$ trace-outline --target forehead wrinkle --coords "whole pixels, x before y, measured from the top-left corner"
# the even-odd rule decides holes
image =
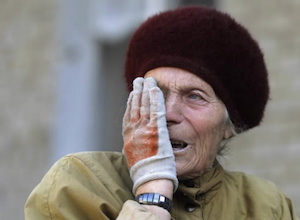
[[[212,90],[213,94],[210,91],[209,87],[208,87],[203,83],[200,81],[194,82],[196,81],[191,80],[178,79],[176,80],[172,80],[162,84],[161,82],[158,82],[158,86],[166,96],[171,92],[180,93],[184,93],[189,92],[194,90],[198,90],[209,96],[211,96],[215,93]],[[180,80],[181,81],[182,80],[183,82],[184,83],[178,82],[176,82]]]
[[[166,82],[162,80],[158,80],[157,83],[158,87],[163,91],[166,91],[171,89],[172,87],[173,82],[172,80],[166,81]],[[176,86],[177,85],[173,86],[176,87]],[[175,82],[174,84],[176,84]]]
[[[190,80],[186,80],[182,81],[185,83],[180,83],[176,82],[178,81],[177,79],[174,83],[174,87],[175,91],[181,92],[182,93],[189,92],[195,90],[201,91],[202,92],[209,96],[213,95],[210,93],[213,92],[214,94],[214,90],[210,91],[210,88],[206,86],[203,82],[199,81]]]

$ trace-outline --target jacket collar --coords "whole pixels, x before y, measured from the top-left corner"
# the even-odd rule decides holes
[[[177,192],[182,194],[192,200],[196,203],[208,203],[211,199],[217,195],[218,191],[221,187],[224,176],[224,170],[222,166],[220,165],[218,161],[215,161],[214,166],[214,167],[208,170],[199,177],[195,179],[186,181],[181,181],[178,188]]]

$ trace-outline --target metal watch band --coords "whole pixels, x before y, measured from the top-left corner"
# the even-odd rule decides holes
[[[141,204],[148,205],[155,205],[163,208],[170,212],[171,212],[172,206],[172,200],[160,194],[156,193],[143,193],[145,194],[141,194],[136,197],[136,201]]]

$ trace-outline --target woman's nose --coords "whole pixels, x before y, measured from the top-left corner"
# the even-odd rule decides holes
[[[166,116],[167,126],[170,126],[174,124],[180,124],[183,119],[182,110],[182,106],[179,99],[176,97],[168,96],[170,97],[166,97]]]

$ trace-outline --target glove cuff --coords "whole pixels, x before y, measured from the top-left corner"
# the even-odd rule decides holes
[[[130,174],[134,184],[133,187],[133,193],[135,194],[137,188],[141,185],[147,182],[152,180],[163,179],[168,179],[172,181],[174,186],[173,192],[177,191],[178,185],[178,180],[176,174],[176,165],[174,160],[174,156],[164,157],[161,158],[157,156],[153,156],[153,157],[148,158],[138,162],[133,166],[132,166],[130,170]]]

